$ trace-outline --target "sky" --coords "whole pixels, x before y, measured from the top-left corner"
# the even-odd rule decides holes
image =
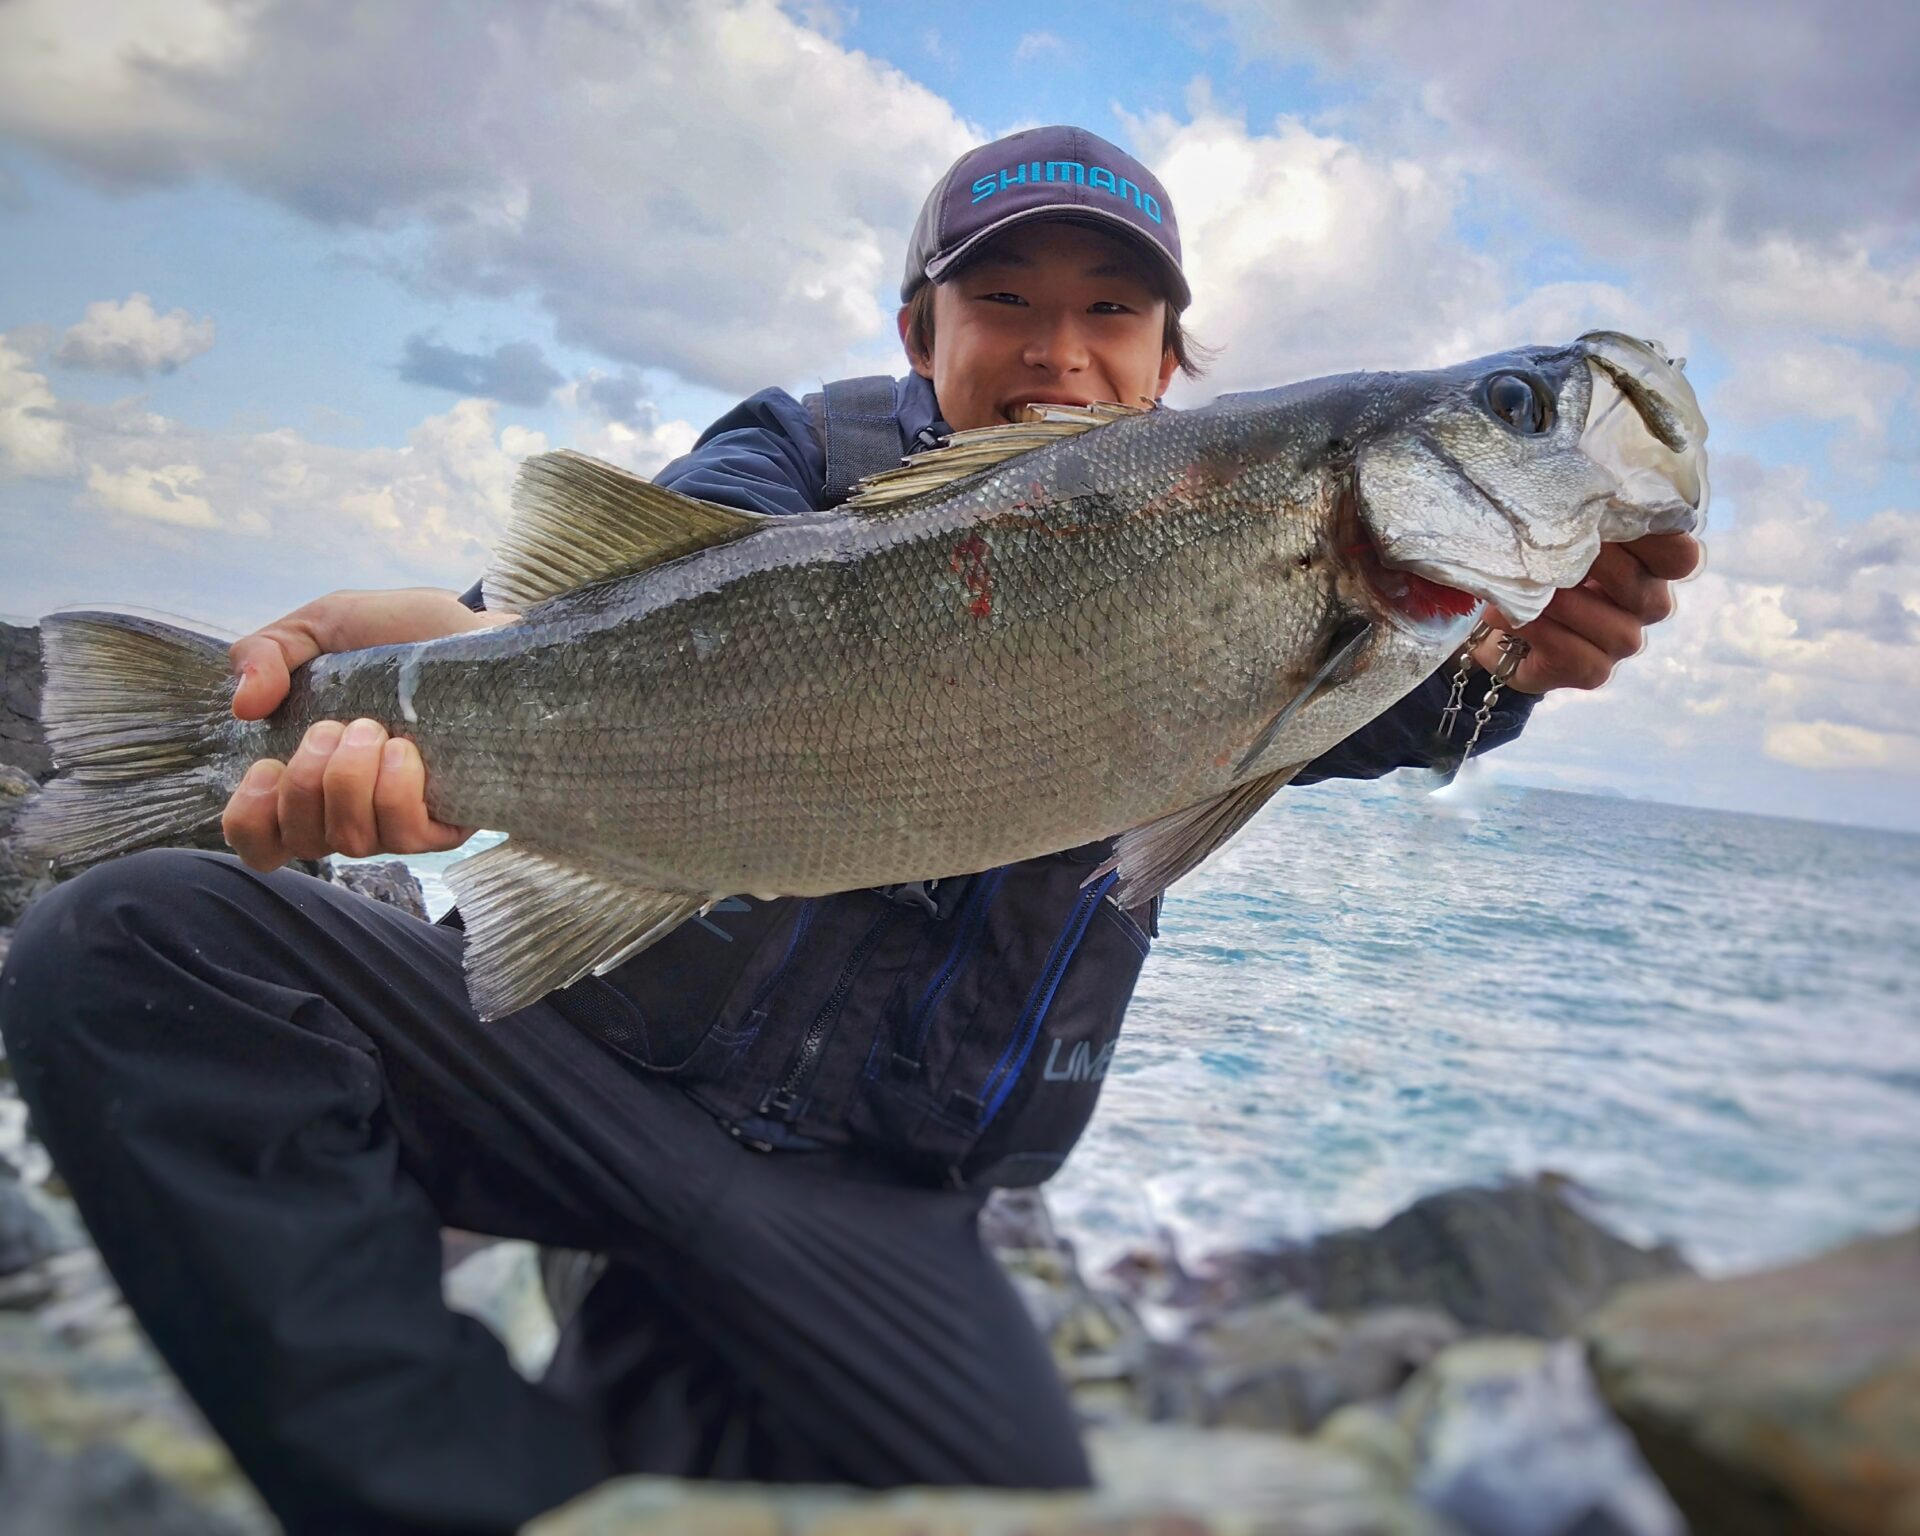
[[[641,0],[0,0],[0,614],[21,622],[69,604],[125,604],[240,633],[338,587],[469,584],[504,524],[517,461],[565,445],[650,473],[744,393],[903,367],[892,318],[907,233],[923,195],[958,152],[1018,126],[1076,121],[1154,166],[1177,207],[1195,299],[1189,329],[1220,352],[1205,380],[1177,386],[1169,404],[1355,369],[1432,367],[1603,326],[1660,339],[1687,364],[1713,429],[1708,562],[1646,647],[1601,690],[1550,695],[1521,740],[1486,760],[1496,779],[1920,831],[1920,187],[1910,148],[1920,140],[1920,7],[1889,0],[1822,8],[1760,0],[1564,7],[1410,0],[909,5]]]

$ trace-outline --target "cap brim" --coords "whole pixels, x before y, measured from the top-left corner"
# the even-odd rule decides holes
[[[1011,228],[1040,221],[1081,223],[1123,236],[1150,258],[1166,282],[1174,311],[1182,311],[1191,304],[1191,292],[1183,273],[1167,251],[1128,219],[1080,204],[1051,204],[1015,212],[975,233],[954,250],[926,264],[927,279],[939,283],[983,244]]]

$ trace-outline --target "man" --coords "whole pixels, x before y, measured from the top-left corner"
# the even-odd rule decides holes
[[[371,721],[316,725],[289,763],[257,763],[227,809],[224,831],[241,858],[167,850],[113,862],[55,891],[20,926],[0,991],[0,1023],[23,1094],[112,1271],[153,1340],[290,1531],[505,1530],[625,1469],[766,1480],[1079,1486],[1089,1477],[1069,1404],[1015,1293],[979,1242],[975,1219],[988,1187],[1038,1182],[1060,1164],[1091,1112],[1098,1081],[1047,1082],[1034,1051],[1040,1036],[1110,1050],[1154,924],[1154,911],[1122,912],[1084,879],[1104,844],[929,886],[793,901],[730,903],[623,966],[482,1027],[467,1008],[457,930],[420,923],[279,867],[289,857],[448,849],[468,834],[430,818],[418,753]],[[817,412],[774,390],[745,401],[659,478],[684,492],[765,512],[795,512],[833,501],[876,437],[894,454],[1048,401],[1155,403],[1190,354],[1178,317],[1188,298],[1170,199],[1146,169],[1090,133],[1057,127],[1014,136],[965,155],[930,195],[909,250],[900,327],[913,372],[852,411],[831,387]],[[523,1382],[487,1331],[440,1305],[438,1232],[443,1224],[609,1255],[545,1382]],[[1669,607],[1665,580],[1692,567],[1690,540],[1646,540],[1604,553],[1585,588],[1562,594],[1527,634],[1536,644],[1486,740],[1517,731],[1532,692],[1597,684]],[[286,694],[289,672],[318,654],[508,622],[446,592],[409,591],[325,597],[235,644],[236,715],[262,717]],[[1431,683],[1301,776],[1374,774],[1427,759],[1447,681]]]

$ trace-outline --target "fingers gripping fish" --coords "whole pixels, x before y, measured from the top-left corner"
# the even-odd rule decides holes
[[[298,671],[286,703],[264,722],[235,721],[224,645],[208,637],[124,615],[66,612],[43,621],[49,675],[43,713],[61,775],[32,806],[22,836],[64,863],[83,862],[207,832],[250,761],[287,755],[314,721],[369,716],[419,745],[433,817],[510,835],[449,872],[467,927],[469,990],[491,1019],[633,953],[714,901],[733,895],[813,895],[975,871],[1116,835],[1117,899],[1134,904],[1199,864],[1298,770],[1406,695],[1456,651],[1486,601],[1523,624],[1590,569],[1601,543],[1696,527],[1706,508],[1705,423],[1686,378],[1656,345],[1598,331],[1565,346],[1519,349],[1445,370],[1326,378],[1180,412],[1041,406],[1026,423],[975,430],[864,484],[844,508],[800,517],[759,517],[689,499],[568,451],[524,464],[511,525],[485,580],[489,606],[521,610],[520,623],[431,641],[322,656]]]

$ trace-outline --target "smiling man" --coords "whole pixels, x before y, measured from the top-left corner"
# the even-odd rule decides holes
[[[1067,1157],[1090,1117],[1158,918],[1158,901],[1123,911],[1089,875],[1111,851],[1104,842],[967,876],[805,900],[730,900],[620,967],[482,1026],[468,1005],[457,926],[426,924],[280,867],[288,857],[446,849],[469,833],[431,820],[414,746],[370,720],[315,726],[290,762],[256,764],[226,810],[225,833],[241,857],[167,850],[106,863],[48,896],[18,929],[0,992],[0,1020],[19,1089],[140,1322],[291,1532],[506,1531],[622,1470],[763,1481],[1081,1486],[1090,1476],[1073,1414],[1046,1349],[976,1230],[988,1190],[1043,1182]],[[862,475],[1040,402],[1154,405],[1193,354],[1179,319],[1190,299],[1171,199],[1144,166],[1082,129],[1045,127],[970,151],[932,191],[909,245],[899,325],[912,371],[901,378],[838,381],[804,402],[770,389],[740,404],[658,478],[683,493],[767,514],[828,508]],[[1599,683],[1671,606],[1666,583],[1698,560],[1692,540],[1677,536],[1606,548],[1583,587],[1561,593],[1526,633],[1536,647],[1481,740],[1491,746],[1517,732],[1534,692]],[[607,1255],[541,1384],[521,1380],[493,1335],[441,1305],[442,1224]],[[290,671],[323,652],[435,637],[513,617],[480,613],[475,591],[333,594],[238,642],[236,714],[259,719],[285,697]],[[1297,784],[1430,762],[1448,681],[1439,676],[1296,777]]]

